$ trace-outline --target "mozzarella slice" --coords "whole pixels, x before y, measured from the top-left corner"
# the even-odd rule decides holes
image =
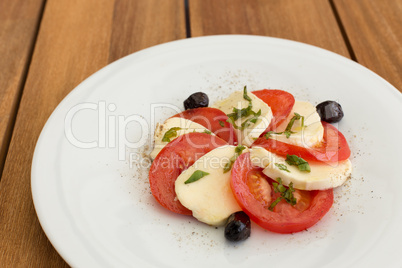
[[[255,123],[250,123],[249,126],[242,130],[236,129],[238,139],[243,145],[250,146],[254,141],[254,139],[258,138],[266,129],[269,125],[272,119],[272,113],[271,109],[267,104],[250,92],[246,93],[252,101],[252,111],[257,112],[261,109],[261,114]],[[227,98],[221,101],[215,103],[212,107],[217,108],[221,110],[226,114],[233,113],[233,108],[242,109],[248,107],[249,103],[243,96],[243,91],[238,91],[233,93]],[[252,114],[251,116],[239,118],[235,122],[238,127],[248,119],[253,118]]]
[[[352,168],[350,160],[341,161],[333,165],[325,164],[309,163],[311,172],[300,171],[296,166],[292,166],[286,163],[285,158],[272,153],[261,147],[253,147],[251,150],[250,157],[253,165],[264,168],[263,173],[274,180],[281,178],[283,184],[287,186],[292,182],[295,189],[304,190],[323,190],[340,186],[351,176]],[[282,170],[277,166],[282,164],[286,166],[289,171]]]
[[[316,107],[311,104],[311,103],[303,101],[296,101],[292,110],[285,121],[280,125],[277,128],[275,132],[283,132],[294,115],[294,113],[297,113],[304,117],[304,126],[302,129],[302,120],[295,120],[291,131],[296,132],[291,134],[288,139],[285,134],[271,134],[270,138],[286,143],[291,144],[302,147],[313,147],[321,142],[323,138],[324,130],[323,126],[322,126],[320,117],[316,111]]]
[[[224,173],[224,167],[235,154],[235,146],[228,145],[214,149],[200,158],[191,166],[186,170],[180,174],[175,183],[175,190],[177,197],[183,206],[192,211],[194,217],[200,221],[215,226],[219,226],[224,225],[228,217],[233,213],[241,210],[234,197],[230,185],[231,171]],[[197,169],[210,174],[194,182],[186,184],[185,183]]]
[[[188,133],[195,132],[203,132],[208,133],[212,135],[216,135],[210,131],[203,126],[197,123],[187,119],[176,117],[167,119],[163,124],[157,124],[154,135],[154,142],[155,140],[154,148],[150,155],[153,160],[158,154],[168,143],[167,141],[162,141],[164,136],[166,132],[175,127],[181,128],[176,131],[176,136],[170,138],[170,142],[171,141],[180,136]]]

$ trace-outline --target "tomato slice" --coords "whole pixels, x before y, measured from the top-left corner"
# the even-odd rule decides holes
[[[264,90],[253,91],[252,93],[254,94],[263,101],[269,106],[270,106],[273,114],[273,118],[270,124],[264,133],[273,130],[278,126],[287,118],[291,111],[295,103],[295,99],[293,95],[285,91],[281,90],[274,90],[262,89]]]
[[[252,165],[250,158],[250,153],[244,153],[237,158],[232,168],[231,181],[231,188],[239,205],[246,214],[256,223],[265,229],[273,232],[282,233],[292,233],[302,231],[316,224],[329,210],[333,203],[333,189],[318,191],[307,191],[295,190],[294,195],[298,201],[294,207],[283,200],[279,202],[272,211],[268,209],[271,203],[275,201],[280,194],[273,191],[272,184],[273,181],[262,173],[262,169]]]
[[[192,215],[191,211],[186,208],[177,200],[175,190],[175,182],[177,178],[181,173],[195,162],[199,158],[213,149],[227,144],[225,141],[216,136],[204,133],[188,133],[177,138],[164,147],[154,160],[150,168],[149,177],[151,191],[156,200],[164,207],[176,213],[187,215]]]
[[[266,139],[265,137],[261,137],[254,141],[252,145],[262,147],[273,153],[283,156],[289,155],[296,155],[307,161],[332,162],[344,161],[350,157],[351,152],[346,139],[343,134],[330,124],[323,121],[322,122],[324,129],[324,136],[322,141],[319,146],[308,148],[289,144],[274,140],[275,139]]]
[[[191,120],[199,124],[212,131],[216,135],[227,142],[231,145],[237,145],[237,138],[236,133],[232,125],[226,121],[228,118],[226,114],[222,111],[218,109],[209,107],[201,107],[203,108],[198,108],[186,110],[180,113],[173,116],[174,117],[180,117],[186,119]]]

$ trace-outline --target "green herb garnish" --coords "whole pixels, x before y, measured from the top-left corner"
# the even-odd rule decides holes
[[[219,125],[222,127],[226,126],[225,125],[223,121],[219,120]]]
[[[190,177],[190,178],[183,183],[187,184],[197,181],[202,178],[210,174],[208,173],[200,170],[196,170]]]
[[[213,133],[209,130],[205,129],[204,132],[204,133],[209,134]]]
[[[284,132],[282,133],[285,134],[288,139],[292,133],[293,134],[296,133],[290,130],[292,129],[294,122],[297,120],[299,120],[303,117],[300,114],[296,113],[294,113],[294,115],[289,122]],[[302,121],[304,122],[304,116]]]
[[[261,109],[257,112],[252,111],[252,100],[247,94],[247,88],[245,85],[243,93],[243,98],[249,102],[248,106],[247,108],[239,109],[235,107],[233,109],[233,113],[227,114],[228,118],[227,122],[231,123],[235,129],[238,129],[243,130],[247,127],[252,123],[254,123],[255,124],[259,116],[261,116]],[[237,119],[245,117],[250,117],[248,116],[252,116],[254,117],[248,119],[241,124],[241,126],[237,126],[235,122]]]
[[[170,129],[164,134],[164,135],[162,139],[163,142],[170,142],[172,138],[177,136],[177,131],[181,130],[181,128],[179,127],[174,127]]]
[[[224,167],[223,171],[225,171],[222,173],[226,173],[231,170],[232,166],[236,159],[234,155]]]
[[[258,118],[261,114],[261,108],[256,114],[255,112],[253,117],[248,119],[242,123],[240,129],[242,130],[250,125],[250,123],[251,123],[255,124],[258,119]]]
[[[294,165],[297,166],[300,171],[303,171],[310,172],[311,170],[309,165],[308,162],[301,158],[295,155],[290,155],[288,154],[285,161],[290,165]]]
[[[277,198],[274,202],[273,201],[268,209],[272,211],[275,206],[283,199],[288,203],[293,206],[297,203],[297,199],[294,197],[293,192],[295,191],[293,187],[293,182],[290,183],[288,188],[285,187],[282,183],[282,182],[281,178],[277,178],[277,183],[272,183],[274,190],[277,193],[281,193],[281,196]]]
[[[238,157],[246,147],[241,145],[237,145],[235,149],[235,154],[234,156],[230,158],[229,162],[227,163],[226,164],[223,170],[224,170],[224,174],[225,173],[231,170],[233,164]]]
[[[242,145],[238,145],[237,147],[236,145],[235,152],[236,154],[240,155],[242,152],[246,147]]]
[[[275,167],[276,166],[281,170],[282,170],[286,171],[290,173],[290,172],[285,164],[283,164],[275,163]]]
[[[289,122],[284,132],[278,132],[270,131],[268,132],[264,135],[266,139],[268,139],[270,138],[272,134],[276,134],[280,135],[281,134],[285,134],[285,135],[288,139],[291,135],[292,134],[296,133],[291,130],[293,126],[295,121],[301,119],[301,126],[303,129],[304,125],[304,117],[297,113],[294,113],[294,115]]]
[[[248,101],[251,102],[252,100],[251,99],[247,94],[247,88],[248,87],[244,86],[243,94],[243,98]]]
[[[228,114],[228,117],[227,122],[233,125],[234,128],[237,129],[239,128],[236,124],[234,119],[232,119],[234,118],[229,115],[231,114]]]
[[[269,131],[263,136],[267,139],[269,139],[270,138],[272,134],[282,134],[282,132],[278,133],[279,132]]]
[[[234,161],[236,161],[236,160],[234,156],[228,160],[230,161],[226,163],[226,164],[223,168],[223,173],[225,173],[231,170],[233,165]]]
[[[250,101],[249,104],[247,108],[239,109],[235,107],[233,109],[233,113],[229,114],[227,114],[228,117],[233,119],[234,121],[238,119],[243,117],[247,117],[254,113],[252,110],[252,104]]]

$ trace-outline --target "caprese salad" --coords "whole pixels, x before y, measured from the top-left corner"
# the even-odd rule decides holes
[[[305,101],[296,101],[293,95],[285,91],[264,89],[250,92],[245,87],[210,106],[206,93],[196,92],[183,102],[186,110],[169,118],[163,123],[157,125],[154,136],[155,146],[150,156],[153,160],[149,173],[151,191],[156,200],[165,208],[176,213],[193,216],[200,221],[213,226],[225,226],[225,237],[232,241],[244,240],[250,236],[251,221],[270,231],[280,233],[292,233],[304,230],[316,224],[330,209],[333,203],[333,188],[341,186],[351,175],[352,167],[349,157],[351,152],[344,136],[331,123],[340,121],[343,116],[342,107],[335,101],[326,101],[315,106]]]

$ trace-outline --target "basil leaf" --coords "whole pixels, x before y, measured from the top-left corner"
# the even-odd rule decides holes
[[[270,138],[272,134],[279,134],[277,135],[284,134],[288,139],[292,134],[296,133],[291,130],[294,124],[295,120],[300,120],[301,118],[301,126],[302,128],[305,127],[304,124],[304,117],[297,113],[294,113],[294,115],[289,122],[286,128],[283,132],[279,132],[269,131],[264,135],[266,139],[268,139]]]
[[[182,129],[179,127],[174,127],[172,128],[165,132],[165,133],[162,139],[163,142],[170,142],[172,138],[177,136],[177,131]]]
[[[227,122],[228,122],[233,125],[234,128],[237,129],[243,130],[251,124],[249,123],[253,123],[255,124],[259,116],[261,116],[261,109],[257,112],[252,111],[252,100],[247,94],[247,89],[245,85],[243,93],[243,98],[249,102],[248,106],[247,108],[239,109],[235,107],[233,107],[233,113],[227,114],[228,118]],[[246,120],[240,125],[242,126],[237,126],[235,122],[237,119],[245,117],[250,117],[248,116],[253,116],[253,117]]]
[[[295,155],[290,155],[288,154],[285,161],[290,165],[294,165],[297,166],[300,171],[312,172],[311,171],[310,167],[308,163],[308,162],[301,158]]]
[[[294,113],[295,120],[297,120],[301,119],[302,116],[300,114],[296,113]]]
[[[296,205],[297,201],[298,200],[294,197],[293,192],[295,191],[293,187],[293,183],[292,181],[289,185],[288,189],[287,190],[284,194],[283,196],[286,202],[292,205]]]
[[[283,132],[288,139],[292,133],[293,134],[296,132],[291,131],[291,130],[293,126],[295,121],[298,120],[302,119],[302,128],[304,125],[304,117],[297,113],[294,113],[294,115],[289,122],[284,132]]]
[[[276,193],[280,192],[281,194],[281,196],[277,198],[274,202],[272,202],[268,209],[272,211],[273,211],[273,208],[283,199],[288,203],[293,206],[297,203],[297,199],[294,197],[293,192],[295,191],[293,187],[293,182],[290,183],[288,188],[285,187],[282,183],[282,182],[281,178],[277,178],[277,183],[272,183],[274,190]]]
[[[243,94],[243,98],[248,101],[251,102],[252,100],[251,99],[247,94],[247,88],[248,87],[244,86]]]
[[[275,183],[274,181],[273,186],[275,193],[279,193],[277,192],[284,193],[286,191],[286,187],[283,186],[281,178],[277,178],[278,183]]]
[[[237,147],[236,145],[235,152],[236,154],[240,155],[242,152],[246,147],[242,145],[238,145]]]
[[[232,124],[232,125],[235,129],[239,129],[239,128],[236,124],[234,119],[228,115],[228,117],[227,122],[231,124]]]
[[[242,130],[249,126],[251,122],[252,123],[255,124],[258,119],[258,118],[261,114],[261,109],[256,113],[252,111],[251,112],[254,116],[244,121],[241,125],[240,129]]]
[[[235,147],[235,154],[234,156],[230,158],[229,162],[224,166],[224,173],[225,173],[231,170],[233,164],[236,160],[238,157],[246,147],[242,145],[239,145]]]
[[[233,164],[235,160],[233,160],[233,156],[226,165],[225,165],[223,170],[225,171],[222,173],[226,173],[231,170]]]
[[[282,133],[285,134],[286,138],[289,138],[291,134],[294,134],[296,132],[286,130]]]
[[[227,115],[228,117],[233,119],[234,121],[238,119],[243,117],[247,117],[255,113],[252,110],[252,104],[250,101],[249,104],[247,108],[239,109],[235,107],[233,109],[233,113]]]
[[[226,126],[225,125],[223,121],[219,120],[219,125],[222,127]]]
[[[283,133],[278,133],[273,131],[269,131],[264,135],[266,139],[269,139],[270,138],[272,134],[281,134]]]
[[[281,170],[283,170],[290,173],[290,172],[285,164],[283,164],[275,163],[275,167],[276,166]]]
[[[210,174],[208,173],[200,170],[196,170],[190,177],[190,178],[183,183],[187,184],[197,181],[202,178]]]
[[[307,162],[299,165],[298,166],[299,170],[302,171],[311,172],[311,170],[309,165]]]
[[[268,209],[272,211],[273,211],[273,208],[283,199],[281,195],[280,197],[279,197],[273,202],[271,204]]]

